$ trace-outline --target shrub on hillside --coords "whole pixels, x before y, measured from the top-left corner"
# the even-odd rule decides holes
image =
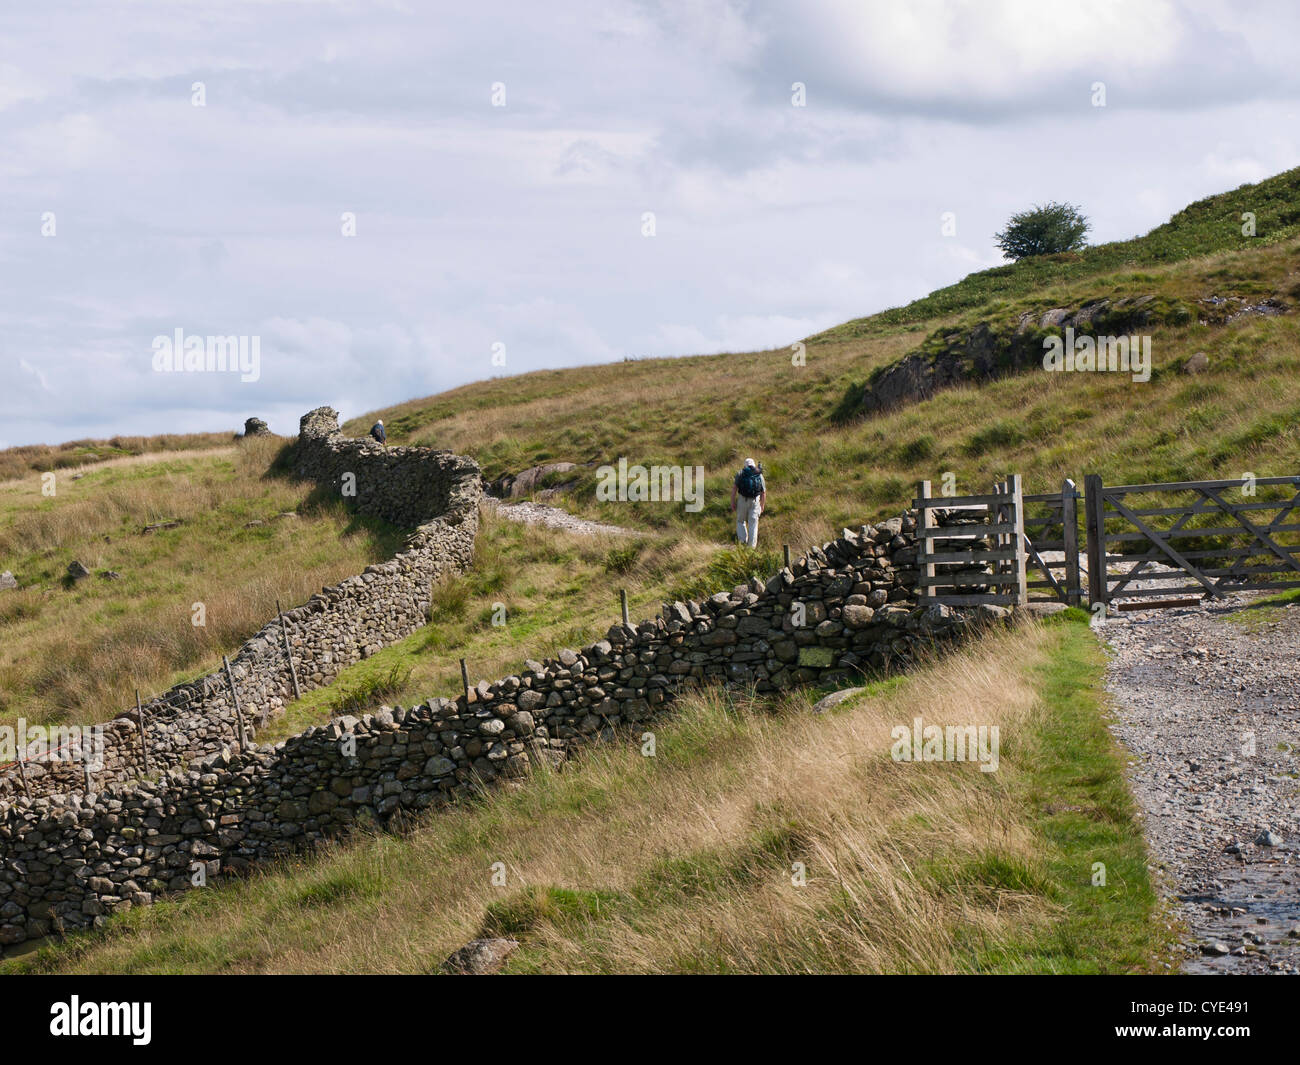
[[[1084,246],[1084,239],[1091,224],[1075,205],[1051,202],[1013,215],[1004,229],[995,236],[996,242],[1008,258],[1019,260],[1033,256],[1058,254],[1076,251]]]

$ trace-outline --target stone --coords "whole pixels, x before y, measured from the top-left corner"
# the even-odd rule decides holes
[[[18,586],[18,582],[11,571],[6,570],[0,573],[0,590],[5,590],[16,589]]]
[[[1208,370],[1210,365],[1208,357],[1205,352],[1201,351],[1195,353],[1187,358],[1182,367],[1183,374],[1193,375],[1202,373]]]
[[[842,615],[844,624],[853,629],[862,629],[873,622],[875,612],[870,606],[853,604],[842,607]]]
[[[489,975],[497,973],[505,964],[510,955],[519,947],[518,941],[506,938],[483,938],[474,940],[457,950],[444,961],[440,967],[441,973],[455,975]]]
[[[1259,833],[1254,842],[1258,845],[1272,848],[1282,845],[1282,838],[1271,830],[1265,829]]]
[[[817,646],[804,646],[799,649],[798,658],[798,664],[803,667],[822,668],[829,668],[834,663],[834,653],[830,648]]]
[[[839,705],[866,690],[864,687],[851,687],[834,692],[822,697],[812,708],[813,713],[821,714]]]
[[[515,703],[521,711],[533,711],[544,706],[546,702],[546,696],[538,690],[525,689],[520,692],[516,698]]]
[[[75,582],[90,576],[90,570],[79,561],[74,560],[67,566],[67,574],[69,578]]]
[[[245,437],[271,435],[271,431],[268,424],[260,418],[254,417],[248,417],[245,422],[243,434]]]

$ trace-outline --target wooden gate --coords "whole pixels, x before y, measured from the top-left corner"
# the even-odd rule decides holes
[[[1023,518],[1024,506],[1019,474],[995,485],[990,495],[931,497],[931,481],[921,481],[913,505],[917,510],[918,576],[917,601],[959,606],[996,605],[1023,605],[1026,601],[1026,556]]]
[[[1028,495],[1023,496],[1025,515],[1023,521],[1028,567],[1040,576],[1027,581],[1028,601],[1058,601],[1073,606],[1080,604],[1083,594],[1080,567],[1077,501],[1081,498],[1074,481],[1067,478],[1063,483],[1060,492]]]
[[[1115,609],[1126,610],[1185,605],[1236,590],[1274,590],[1300,587],[1299,522],[1286,520],[1300,507],[1300,476],[1105,486],[1099,474],[1085,477],[1085,508],[1090,602],[1110,606],[1118,598],[1144,597],[1140,601],[1115,604]],[[1136,581],[1156,583],[1157,588],[1132,589],[1131,585]],[[1272,495],[1272,499],[1256,499],[1257,494]],[[1169,568],[1155,571],[1153,563]]]

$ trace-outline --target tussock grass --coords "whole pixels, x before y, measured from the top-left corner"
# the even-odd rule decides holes
[[[1125,971],[1148,967],[1158,945],[1141,841],[1096,701],[1101,658],[1084,622],[1002,632],[818,717],[807,713],[811,695],[758,704],[714,689],[691,698],[655,726],[657,755],[643,758],[636,738],[591,748],[562,772],[539,772],[518,787],[423,819],[404,833],[359,839],[238,882],[114,918],[107,931],[7,963],[12,970],[69,972],[428,972],[462,943],[479,934],[512,934],[524,944],[508,966],[516,972],[781,972]],[[1000,769],[986,775],[973,763],[896,763],[889,758],[890,730],[918,715],[928,723],[996,723],[1002,735]],[[1109,887],[1091,887],[1092,862],[1108,864]],[[491,866],[503,862],[508,883],[494,887]],[[796,861],[807,869],[803,887],[791,883]]]

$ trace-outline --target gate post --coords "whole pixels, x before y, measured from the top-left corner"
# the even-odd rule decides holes
[[[927,560],[931,552],[932,540],[926,535],[931,527],[931,513],[925,504],[931,497],[931,481],[922,479],[917,486],[918,506],[917,521],[918,569],[922,580],[918,585],[917,603],[933,596],[937,589],[925,579],[935,577],[935,565]]]
[[[1085,476],[1085,520],[1087,543],[1089,601],[1091,606],[1101,603],[1104,607],[1108,606],[1108,584],[1105,562],[1106,550],[1104,520],[1104,491],[1101,475],[1091,474]]]
[[[1025,545],[1023,493],[1021,475],[1017,473],[1011,475],[1005,485],[1011,497],[1011,509],[1013,529],[1011,540],[1015,551],[1014,561],[1016,581],[1015,597],[1017,606],[1022,607],[1026,606],[1028,601],[1027,576],[1027,554]]]
[[[1064,556],[1067,606],[1076,606],[1080,604],[1082,590],[1079,561],[1076,496],[1077,490],[1075,483],[1067,477],[1063,482],[1061,510],[1063,526]]]

